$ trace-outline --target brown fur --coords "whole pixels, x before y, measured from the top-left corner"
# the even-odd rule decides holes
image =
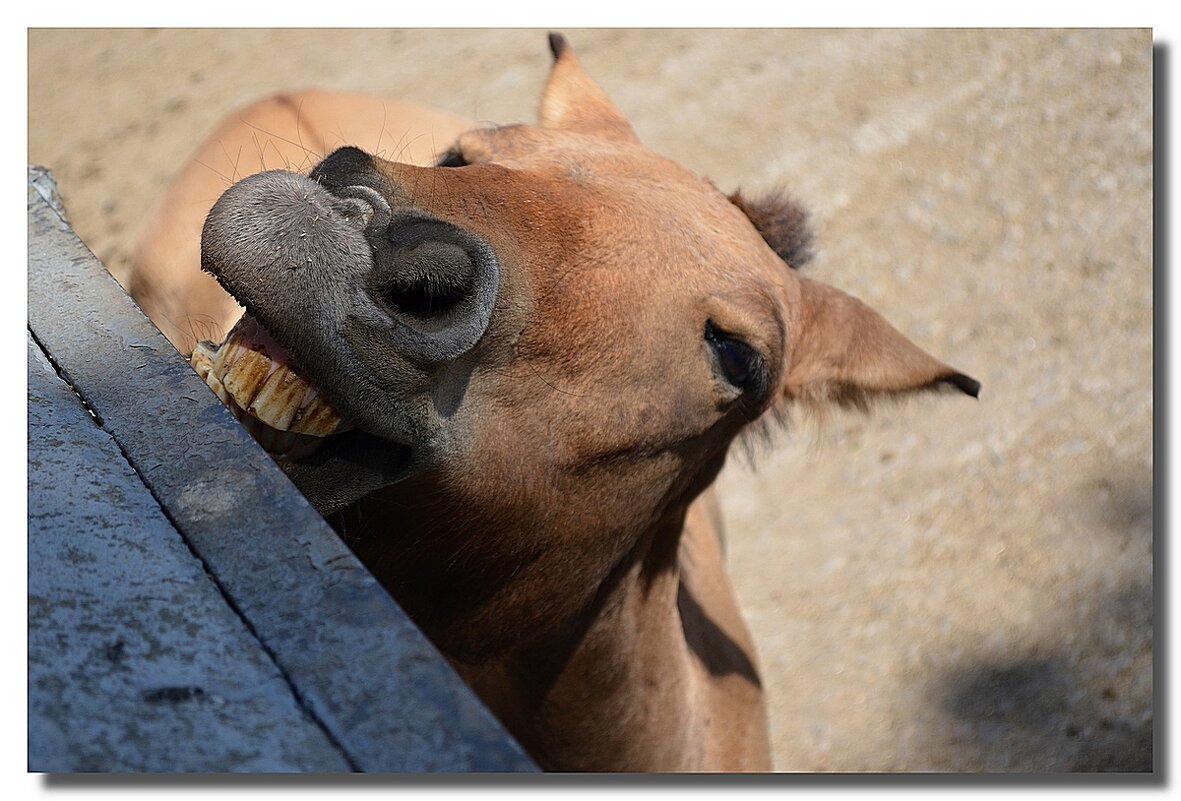
[[[767,770],[770,760],[757,656],[724,574],[718,513],[708,488],[722,466],[730,443],[753,419],[794,402],[852,402],[951,383],[968,392],[975,383],[922,352],[862,303],[784,267],[801,263],[809,242],[801,211],[781,196],[763,204],[723,197],[712,185],[642,147],[628,123],[560,39],[551,42],[556,61],[541,103],[541,125],[468,130],[444,116],[386,101],[310,92],[260,102],[218,130],[179,178],[144,237],[134,289],[144,306],[182,349],[192,339],[182,321],[204,319],[226,329],[237,312],[231,299],[198,273],[197,231],[210,204],[229,177],[275,164],[244,156],[276,149],[296,169],[319,157],[334,131],[347,130],[359,146],[396,135],[395,160],[375,162],[391,189],[390,205],[408,204],[464,226],[490,242],[502,264],[501,300],[487,332],[470,353],[423,380],[448,408],[448,439],[416,473],[364,498],[339,516],[337,525],[354,549],[543,767],[567,770]],[[701,323],[708,319],[763,354],[773,391],[757,399],[741,398],[711,369]],[[449,144],[453,167],[429,167]]]

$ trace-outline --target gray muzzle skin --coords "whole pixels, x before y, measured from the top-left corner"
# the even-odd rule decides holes
[[[431,441],[433,423],[422,397],[434,374],[469,351],[488,329],[500,282],[499,264],[491,247],[477,235],[416,209],[393,209],[373,186],[360,183],[328,189],[316,180],[286,171],[270,171],[252,175],[230,187],[210,210],[202,234],[202,264],[290,354],[335,407],[362,431],[412,448]],[[366,184],[385,179],[366,176]]]
[[[202,267],[215,275],[241,302],[263,308],[273,302],[307,311],[299,300],[311,289],[317,293],[316,305],[335,304],[339,310],[376,325],[407,358],[427,364],[450,362],[472,348],[488,327],[499,283],[497,258],[488,244],[470,232],[414,209],[392,211],[382,196],[370,186],[352,185],[330,192],[316,182],[295,173],[268,171],[245,178],[226,191],[210,211],[202,235]],[[357,303],[355,289],[367,289],[368,300]]]

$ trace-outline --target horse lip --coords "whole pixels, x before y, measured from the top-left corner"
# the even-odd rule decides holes
[[[415,451],[409,446],[357,429],[328,437],[320,448],[298,460],[280,460],[280,466],[321,515],[328,516],[350,505],[368,494],[399,481],[412,471],[416,462]]]
[[[368,429],[363,423],[341,413],[343,406],[337,398],[334,391],[318,380],[314,374],[302,365],[297,351],[271,333],[247,311],[231,331],[226,341],[238,336],[242,337],[241,346],[261,348],[264,355],[274,363],[293,367],[314,391],[326,397],[337,414],[342,416],[334,433],[319,438],[327,441],[351,431],[357,430],[375,438],[402,447],[410,448],[410,444],[400,442],[385,435]],[[232,396],[229,400],[237,407],[234,411],[241,421],[242,415],[256,421],[259,426],[270,428],[268,424],[254,416],[249,410],[240,406]],[[288,433],[272,429],[277,434]],[[301,461],[298,457],[290,461]],[[271,454],[275,456],[282,456],[285,454]]]

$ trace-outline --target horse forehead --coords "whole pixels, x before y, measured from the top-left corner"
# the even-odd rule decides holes
[[[521,195],[503,208],[501,223],[518,229],[520,237],[548,256],[533,265],[551,279],[561,278],[560,296],[571,290],[597,306],[586,293],[603,294],[607,301],[626,286],[643,295],[680,288],[699,294],[775,281],[775,259],[768,259],[769,249],[746,215],[710,182],[672,160],[636,145],[603,147],[589,145],[581,148],[548,147],[493,162],[507,169],[505,173],[485,176],[494,192]],[[560,253],[563,265],[555,265],[549,258]]]
[[[597,238],[616,241],[654,252],[686,253],[703,260],[724,261],[748,251],[757,255],[763,240],[746,216],[710,182],[673,165],[659,170],[630,170],[626,172],[587,175],[584,167],[577,167],[567,182],[589,190],[578,194],[584,204],[585,219],[596,229]]]

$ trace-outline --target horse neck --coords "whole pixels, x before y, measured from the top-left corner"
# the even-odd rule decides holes
[[[689,770],[699,757],[700,739],[696,734],[695,678],[678,610],[679,571],[676,556],[680,530],[663,532],[650,538],[648,550],[625,566],[608,582],[580,630],[529,651],[512,653],[490,665],[475,667],[457,666],[460,672],[543,768],[560,770],[574,766],[581,770]]]

